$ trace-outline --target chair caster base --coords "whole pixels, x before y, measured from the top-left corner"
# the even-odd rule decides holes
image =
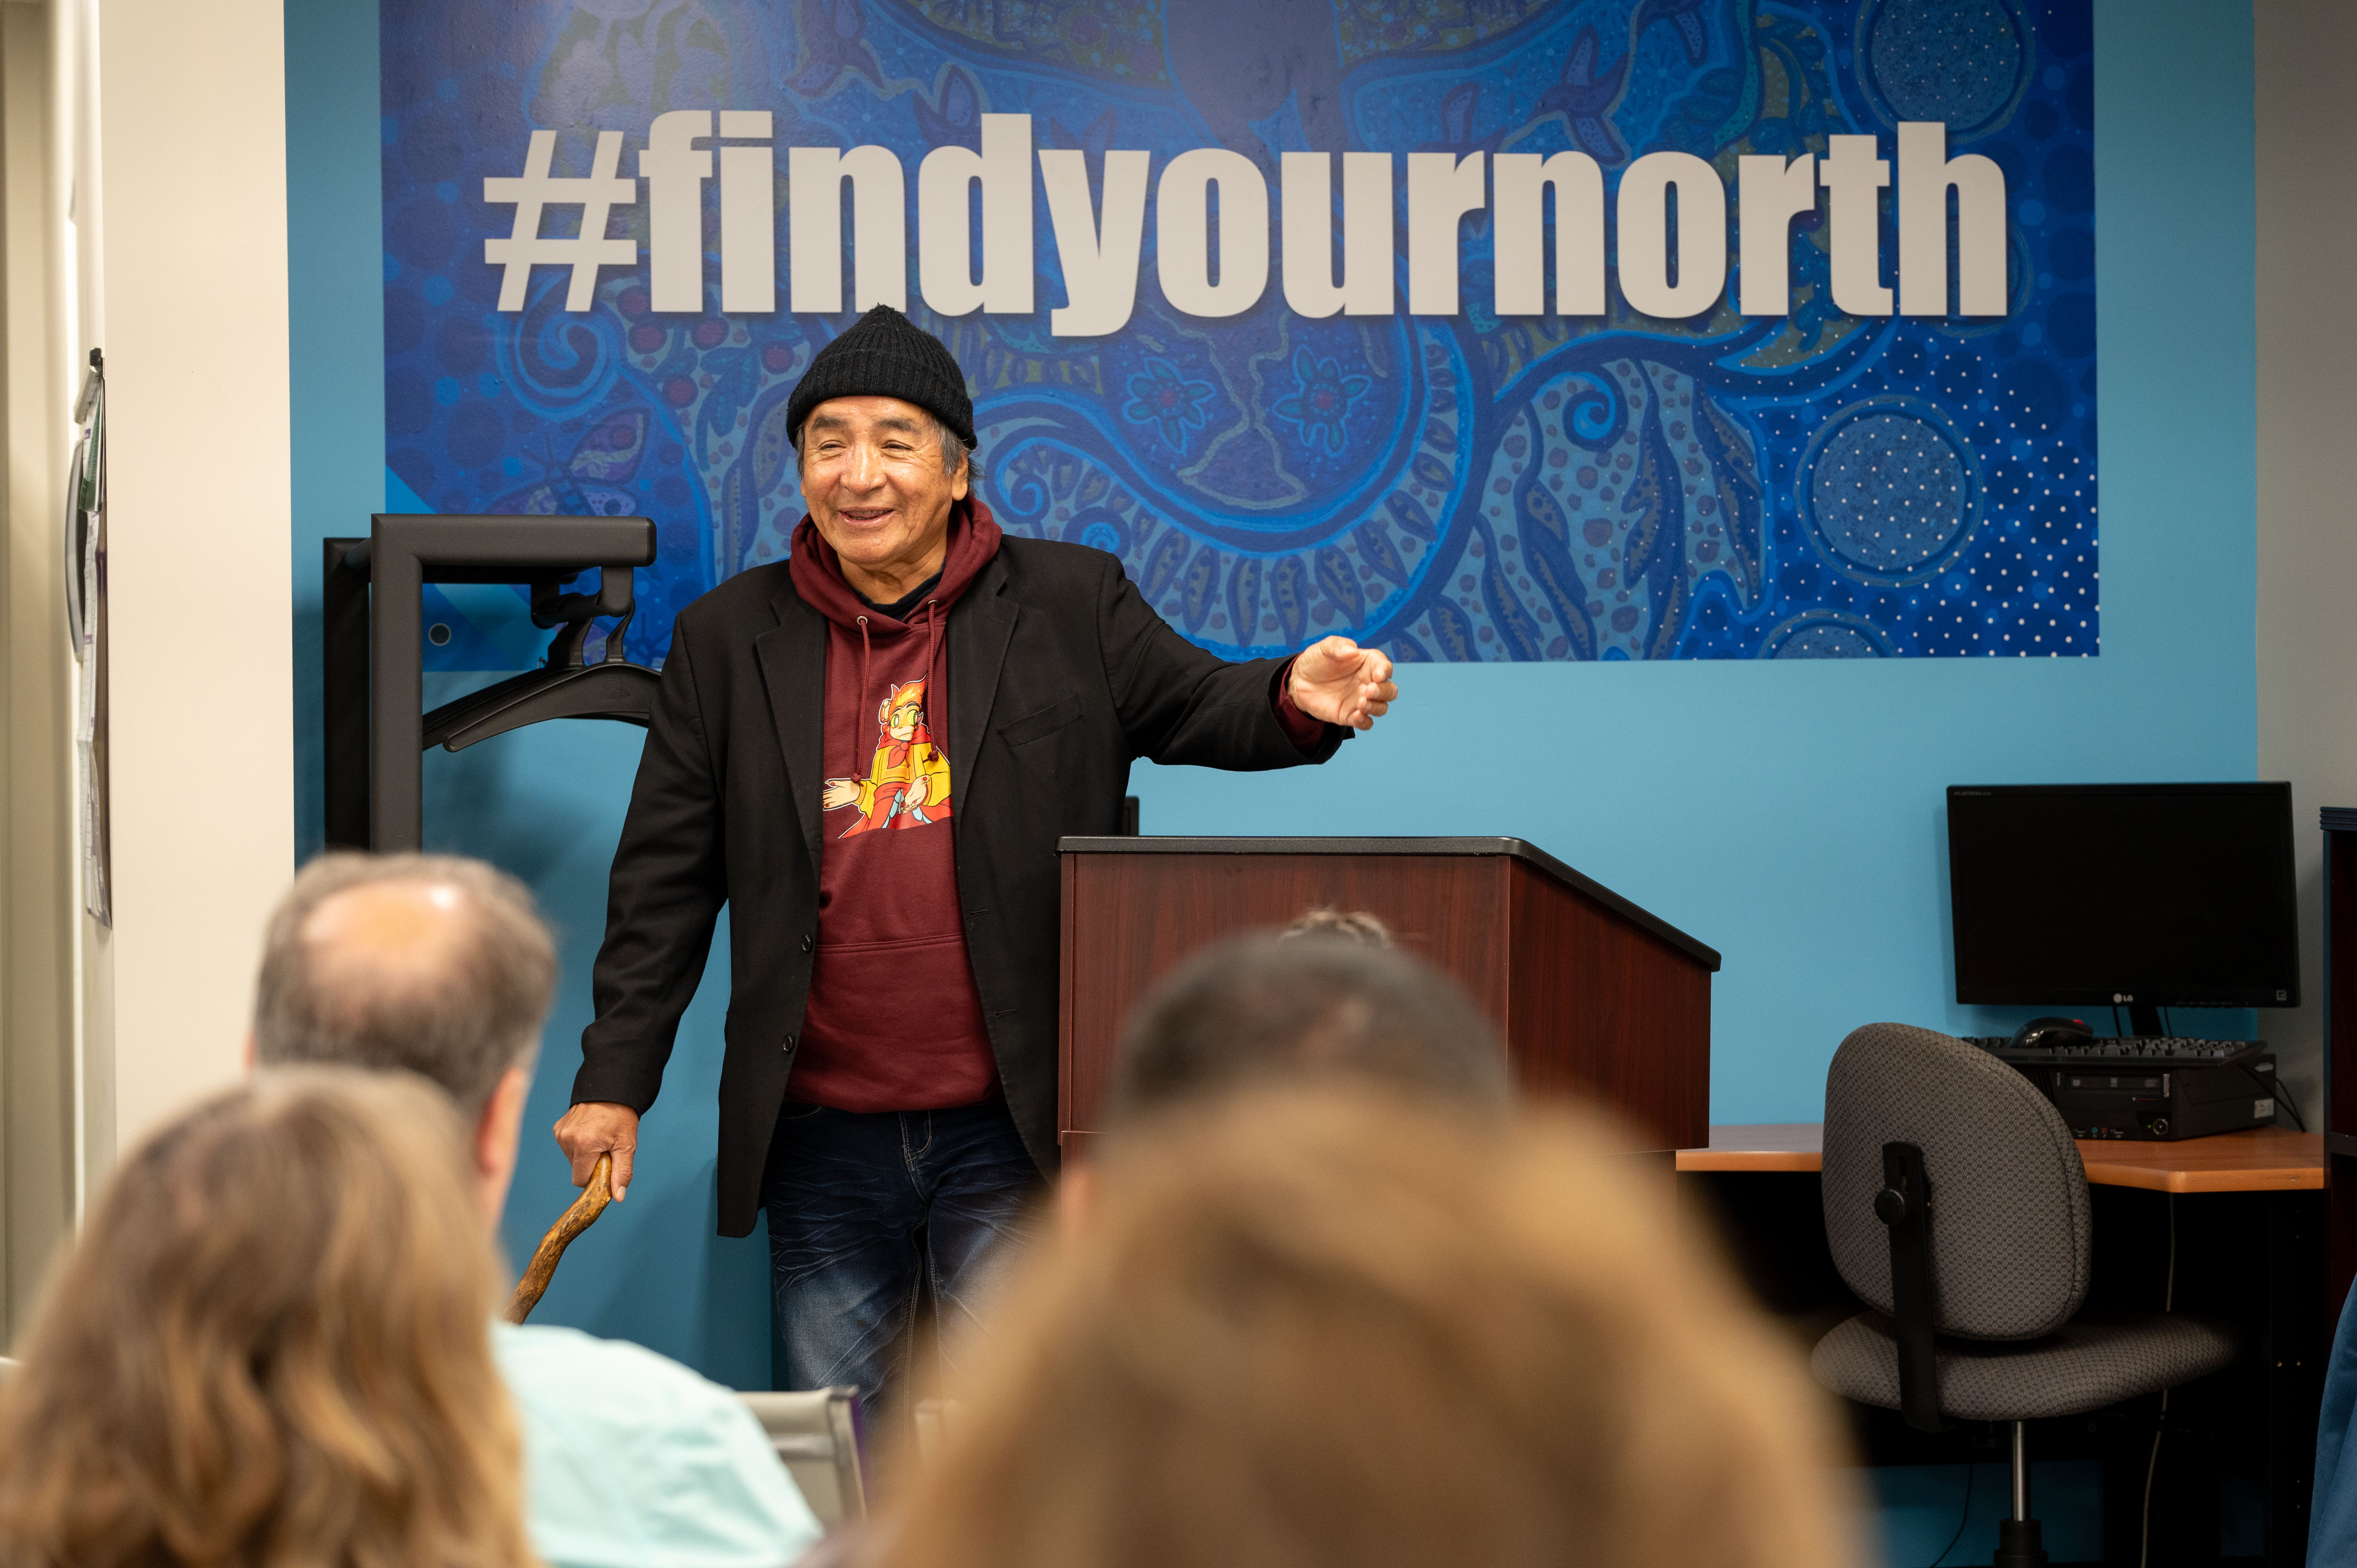
[[[2035,1520],[2007,1520],[1999,1521],[1999,1544],[1994,1559],[1994,1568],[2043,1568],[2050,1559],[2041,1545],[2040,1522]]]

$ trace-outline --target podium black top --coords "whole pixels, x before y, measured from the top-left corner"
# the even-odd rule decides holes
[[[2327,807],[2320,809],[2320,826],[2326,832],[2341,832],[2357,831],[2357,809]]]
[[[1066,836],[1057,844],[1060,854],[1299,854],[1434,856],[1503,856],[1525,862],[1681,950],[1714,973],[1722,967],[1721,953],[1525,841],[1515,837],[1218,837],[1143,836]]]

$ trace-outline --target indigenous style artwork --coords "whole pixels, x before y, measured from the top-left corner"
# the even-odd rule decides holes
[[[660,559],[640,575],[628,655],[659,663],[676,609],[734,572],[782,558],[802,509],[784,409],[811,355],[880,296],[947,341],[971,378],[985,496],[1007,532],[1105,549],[1184,635],[1228,658],[1273,654],[1340,631],[1409,661],[2091,655],[2098,651],[2091,0],[407,0],[382,7],[387,465],[394,490],[437,512],[648,514],[659,523]],[[1945,136],[1917,200],[1939,204],[1946,242],[1912,241],[1949,307],[1925,306],[1901,272],[1910,174],[1900,126]],[[858,782],[859,830],[921,823],[920,770]],[[1812,205],[1753,206],[1764,172],[1811,155],[1825,173]],[[1419,183],[1453,171],[1455,243],[1417,211]],[[457,635],[427,650],[443,668],[479,668],[488,639]],[[1780,249],[1788,271],[1768,315],[1742,285]],[[1835,155],[1886,160],[1846,208]],[[1577,257],[1591,241],[1613,280],[1584,294]],[[1975,231],[1991,307],[1968,314]],[[1570,177],[1592,163],[1603,184],[1592,213]],[[1541,303],[1523,280],[1544,255],[1554,284]],[[1538,212],[1542,157],[1555,219]]]

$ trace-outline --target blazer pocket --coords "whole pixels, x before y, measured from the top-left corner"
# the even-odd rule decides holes
[[[1049,706],[1011,721],[1001,727],[998,733],[1003,743],[1010,748],[1017,748],[1059,732],[1082,717],[1081,703],[1076,695],[1068,694]]]

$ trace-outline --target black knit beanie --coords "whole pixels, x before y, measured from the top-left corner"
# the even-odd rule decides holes
[[[972,404],[961,370],[945,346],[889,306],[877,305],[816,354],[788,403],[789,430],[799,449],[804,423],[819,403],[839,397],[877,395],[899,399],[934,413],[969,449],[976,446]]]

